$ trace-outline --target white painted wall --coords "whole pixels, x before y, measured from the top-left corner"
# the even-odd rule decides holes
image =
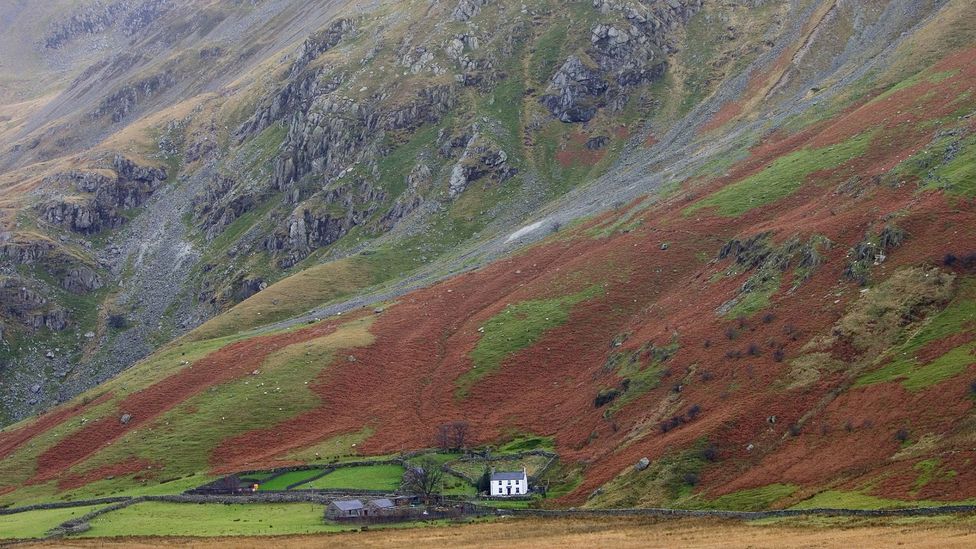
[[[522,478],[518,480],[504,481],[491,481],[490,492],[492,496],[499,496],[504,497],[520,495],[524,495],[528,493],[528,483],[527,476],[523,473]],[[511,488],[511,493],[509,493],[508,489],[509,485]]]

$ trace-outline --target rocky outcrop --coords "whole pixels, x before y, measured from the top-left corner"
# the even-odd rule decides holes
[[[276,263],[280,268],[289,268],[308,256],[314,250],[334,243],[356,226],[364,223],[375,213],[379,206],[386,198],[385,192],[374,188],[363,180],[349,185],[341,185],[315,195],[295,209],[288,219],[267,238],[265,248],[277,256]]]
[[[66,172],[61,172],[44,178],[43,183],[46,186],[52,185],[65,186],[70,186],[79,192],[92,193],[96,191],[101,187],[112,183],[115,179],[103,173],[98,172],[75,170],[71,170]]]
[[[427,123],[436,122],[455,105],[456,97],[452,86],[434,86],[421,89],[411,101],[389,106],[370,101],[361,103],[351,99],[322,97],[315,101],[309,111],[296,113],[290,126],[283,152],[276,162],[273,180],[276,187],[283,191],[293,190],[295,182],[310,174],[335,176],[365,156],[370,141],[383,136],[379,131],[414,130]],[[291,199],[296,202],[301,197],[293,194]]]
[[[314,60],[321,55],[338,45],[344,38],[355,30],[353,23],[348,19],[340,18],[331,23],[327,28],[308,37],[299,48],[295,61],[290,70],[289,76],[294,78]]]
[[[508,156],[506,152],[476,132],[469,140],[459,160],[453,167],[449,183],[449,195],[453,198],[461,194],[473,182],[486,177],[495,182],[503,182],[516,174],[518,170],[508,164]]]
[[[13,318],[29,328],[36,329],[47,328],[54,331],[61,331],[69,326],[69,317],[68,312],[28,286],[29,282],[18,277],[0,277],[0,311]]]
[[[557,71],[552,78],[546,94],[541,99],[541,103],[557,118],[566,123],[586,122],[593,118],[598,110],[604,103],[604,95],[609,87],[598,67],[587,65],[579,56],[571,56]]]
[[[98,271],[51,240],[36,235],[26,234],[0,236],[0,259],[8,261],[15,265],[37,265],[59,281],[63,288],[73,293],[82,294],[101,288],[103,283]]]
[[[195,218],[198,220],[209,241],[216,237],[241,216],[255,208],[264,198],[263,192],[252,189],[241,189],[237,180],[218,173],[211,181],[204,192],[196,196],[193,201]]]
[[[67,197],[55,200],[41,206],[41,217],[47,222],[82,234],[92,234],[107,228],[116,228],[125,223],[126,218],[120,210],[136,208],[144,203],[167,177],[166,169],[161,168],[141,166],[118,154],[113,161],[115,177],[83,172],[66,172],[57,176],[61,180],[72,180],[75,187],[89,194]]]
[[[44,46],[49,49],[59,49],[78,37],[98,34],[113,28],[119,28],[124,35],[131,36],[144,30],[163,14],[173,7],[173,0],[117,0],[110,3],[98,1],[78,9],[62,22],[55,24],[43,39]]]
[[[134,108],[147,99],[172,87],[178,80],[178,69],[162,71],[135,82],[125,85],[103,99],[95,110],[91,112],[90,117],[94,120],[108,115],[113,123],[123,122]]]
[[[103,282],[97,271],[87,266],[80,265],[69,268],[61,280],[61,284],[64,289],[76,294],[85,294],[103,287]]]
[[[615,111],[626,106],[628,88],[651,82],[663,76],[667,68],[667,56],[675,51],[671,31],[684,24],[701,9],[702,0],[670,0],[666,2],[651,2],[647,0],[594,0],[593,6],[605,15],[617,14],[624,18],[618,22],[601,22],[592,27],[589,47],[583,52],[570,56],[555,73],[540,101],[556,118],[567,123],[586,122],[593,118],[599,109],[609,107]]]
[[[425,162],[416,165],[406,177],[406,190],[398,197],[393,206],[382,218],[380,224],[384,230],[392,229],[394,225],[419,207],[424,203],[424,197],[427,191],[432,187],[433,175],[431,170]]]
[[[27,265],[40,261],[56,248],[56,244],[52,241],[45,238],[30,238],[25,235],[8,233],[0,235],[0,258],[19,265]]]
[[[339,74],[333,74],[326,70],[305,70],[312,61],[336,46],[348,35],[355,32],[355,28],[351,21],[344,19],[339,19],[323,30],[307,38],[297,52],[295,60],[289,70],[288,80],[284,87],[272,96],[253,113],[235,132],[236,141],[241,142],[246,138],[261,132],[275,122],[289,117],[298,111],[307,111],[311,106],[313,101],[321,96],[331,94],[339,88],[345,79]]]
[[[482,7],[490,3],[492,0],[459,0],[458,4],[452,12],[452,16],[456,21],[463,22],[467,21],[479,14]]]

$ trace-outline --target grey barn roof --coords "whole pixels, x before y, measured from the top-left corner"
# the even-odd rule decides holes
[[[380,498],[369,501],[369,504],[375,507],[382,508],[390,508],[395,506],[393,502],[387,498]]]
[[[364,506],[362,502],[357,499],[352,500],[338,500],[332,502],[336,507],[342,511],[348,511],[362,509]]]
[[[516,472],[499,472],[491,474],[491,480],[494,481],[521,480],[522,480],[525,472],[520,471]]]

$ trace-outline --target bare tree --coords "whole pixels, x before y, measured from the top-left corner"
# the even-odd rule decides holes
[[[443,424],[439,426],[436,436],[436,443],[439,448],[448,451],[458,451],[463,450],[466,444],[469,431],[469,423],[462,421],[454,421],[454,422]]]
[[[408,467],[403,476],[402,489],[406,492],[423,499],[425,503],[430,503],[436,494],[439,494],[442,485],[443,471],[435,459],[427,457],[420,460],[416,465]]]

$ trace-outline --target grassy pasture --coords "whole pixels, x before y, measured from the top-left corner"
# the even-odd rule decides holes
[[[25,539],[42,537],[47,531],[66,521],[83,515],[96,509],[96,507],[72,507],[74,508],[39,510],[9,515],[0,515],[0,539]]]
[[[338,469],[320,478],[301,486],[301,488],[316,489],[347,489],[393,491],[400,486],[404,471],[403,466],[392,464],[381,465],[346,467]]]

